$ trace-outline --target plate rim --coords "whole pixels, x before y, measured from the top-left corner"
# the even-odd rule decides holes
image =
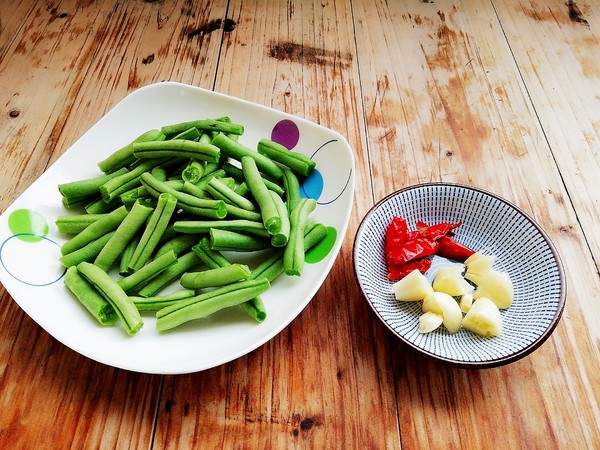
[[[436,181],[432,182],[425,182],[407,186],[386,195],[375,203],[362,218],[354,238],[352,253],[354,278],[363,297],[377,317],[389,330],[415,353],[420,353],[428,359],[454,367],[470,369],[481,369],[499,367],[519,360],[535,351],[547,340],[557,327],[566,306],[567,290],[567,283],[561,258],[555,245],[544,230],[529,214],[512,202],[490,191],[474,186],[462,183]],[[357,267],[358,245],[367,222],[379,208],[383,204],[405,192],[428,187],[449,187],[475,191],[493,198],[513,209],[532,225],[546,244],[556,264],[558,275],[560,291],[557,307],[553,317],[544,332],[531,343],[522,349],[509,355],[483,361],[463,361],[435,354],[415,344],[393,329],[384,317],[377,310],[365,292]]]

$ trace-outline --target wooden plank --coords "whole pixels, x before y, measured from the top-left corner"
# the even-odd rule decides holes
[[[227,17],[235,22],[235,30],[225,36],[215,90],[296,114],[335,129],[347,138],[355,151],[357,170],[357,202],[342,253],[327,280],[309,305],[293,323],[261,348],[233,362],[199,374],[166,378],[157,429],[156,446],[170,448],[211,447],[256,448],[320,448],[362,446],[370,448],[395,448],[399,446],[396,409],[393,403],[393,384],[388,367],[386,335],[381,325],[367,319],[370,313],[352,281],[351,247],[358,220],[371,204],[362,122],[362,113],[349,2],[290,2],[267,6],[262,2],[243,1],[230,3]]]
[[[550,448],[571,445],[588,448],[597,445],[596,438],[578,425],[581,420],[593,427],[597,424],[597,394],[589,396],[598,381],[598,359],[593,337],[587,334],[588,325],[598,329],[598,316],[584,319],[582,313],[598,295],[598,278],[594,267],[589,264],[587,247],[537,116],[492,5],[479,2],[456,2],[452,4],[406,2],[354,2],[357,41],[374,187],[377,198],[409,184],[439,180],[472,184],[500,194],[533,215],[556,243],[567,268],[570,293],[565,317],[550,340],[530,357],[506,367],[470,373],[433,364],[406,352],[401,346],[393,346],[396,386],[403,446],[414,448],[427,441],[432,448],[471,446],[511,447],[521,442],[534,442],[537,448]],[[484,411],[504,411],[501,423],[486,414],[486,426],[480,426]],[[561,364],[567,358],[569,366],[580,368],[577,380],[563,370]],[[529,27],[519,27],[513,39],[538,45],[521,34]],[[545,39],[552,45],[552,37],[545,33]]]

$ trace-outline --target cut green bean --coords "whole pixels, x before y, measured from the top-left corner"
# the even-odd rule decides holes
[[[62,256],[59,260],[63,266],[68,267],[74,266],[84,261],[91,262],[95,259],[107,242],[111,239],[115,232],[111,231],[100,237],[88,243],[84,246]]]
[[[212,228],[210,231],[210,237],[211,249],[221,251],[247,252],[267,249],[271,247],[270,241],[264,238],[239,233],[227,230]]]
[[[196,140],[200,138],[201,134],[199,130],[195,127],[192,127],[185,130],[174,136],[173,136],[172,140],[173,139]]]
[[[94,240],[117,228],[127,215],[128,212],[125,206],[122,206],[91,224],[64,244],[61,248],[62,255],[65,255],[85,246],[85,245]]]
[[[146,173],[141,176],[141,183],[147,188],[151,195],[157,197],[163,194],[169,194],[175,198],[179,208],[187,212],[201,216],[221,219],[225,217],[227,213],[224,202],[220,200],[204,199],[193,196],[184,192],[177,191],[164,182],[159,181],[149,173]]]
[[[262,215],[257,211],[251,211],[226,203],[225,206],[227,212],[226,219],[231,220],[241,219],[260,223],[262,226]]]
[[[204,119],[202,120],[198,120],[183,122],[162,127],[161,130],[166,136],[174,135],[193,127],[203,132],[216,131],[238,135],[243,134],[245,128],[241,125],[228,122],[211,119]]]
[[[195,252],[190,251],[177,258],[177,262],[173,264],[159,274],[151,280],[141,289],[137,293],[138,296],[145,297],[151,297],[156,295],[171,283],[180,278],[182,274],[191,270],[201,264],[202,262]]]
[[[214,145],[205,143],[178,139],[159,141],[141,142],[133,144],[134,154],[138,159],[178,158],[193,158],[197,160],[212,162],[218,162],[220,153],[219,148]]]
[[[177,199],[173,196],[167,193],[159,195],[158,202],[156,209],[152,213],[134,253],[128,266],[134,271],[139,270],[149,259],[152,253],[156,247],[162,235],[166,229],[177,205]]]
[[[157,166],[152,169],[150,173],[156,178],[161,181],[167,181],[168,175],[167,171],[164,167],[158,166]]]
[[[281,226],[279,231],[272,235],[271,240],[271,244],[275,247],[284,247],[287,243],[289,239],[290,231],[290,222],[288,212],[285,204],[282,198],[272,191],[268,191],[271,196],[272,197],[278,212],[278,214],[281,220]]]
[[[205,167],[206,165],[204,161],[200,161],[192,158],[190,160],[181,174],[182,178],[185,182],[196,183],[201,179],[204,174]]]
[[[192,297],[196,295],[195,290],[191,289],[183,289],[161,296],[146,297],[130,296],[131,299],[137,307],[139,311],[155,311]]]
[[[58,186],[59,191],[64,198],[88,198],[92,196],[100,194],[100,186],[102,185],[111,179],[115,178],[128,172],[126,168],[122,168],[117,171],[104,175],[92,178],[60,184]]]
[[[102,214],[87,214],[69,215],[59,216],[55,221],[58,231],[65,234],[77,234],[84,230],[87,226],[107,215],[104,213]]]
[[[303,269],[305,256],[304,247],[304,229],[308,221],[308,216],[316,208],[316,201],[313,199],[303,198],[298,203],[292,212],[290,219],[291,228],[289,241],[285,248],[284,255],[284,271],[288,275],[300,276]]]
[[[119,317],[124,322],[128,335],[134,335],[143,327],[143,322],[138,310],[135,305],[128,296],[117,283],[104,271],[98,267],[90,263],[82,262],[77,267],[78,272],[90,282],[113,307]]]
[[[206,293],[184,300],[175,304],[159,310],[156,314],[157,320],[157,330],[164,331],[171,329],[189,321],[203,318],[223,309],[241,304],[265,292],[271,285],[265,278],[258,280],[249,280],[241,281],[217,288]]]
[[[66,272],[64,279],[65,286],[72,292],[79,301],[100,324],[104,326],[109,326],[114,324],[117,319],[117,315],[113,307],[95,288],[91,283],[80,274],[75,266],[71,266]]]
[[[181,234],[163,243],[158,249],[155,254],[155,257],[161,256],[163,254],[172,251],[177,255],[178,255],[189,250],[198,243],[199,237],[195,235],[191,234]]]
[[[252,195],[258,204],[262,217],[263,223],[269,234],[273,235],[280,232],[282,221],[275,203],[261,177],[254,159],[245,155],[242,159],[242,169],[247,183]]]
[[[108,213],[121,206],[123,206],[119,198],[114,198],[108,202],[108,203],[104,201],[102,197],[98,197],[100,198],[95,199],[84,205],[84,210],[89,214],[103,214]]]
[[[134,237],[128,244],[122,253],[121,258],[119,264],[119,274],[124,277],[130,275],[133,271],[129,268],[129,264],[141,237],[141,233],[137,233]]]
[[[158,130],[149,130],[138,137],[133,141],[112,154],[104,160],[98,163],[98,167],[105,173],[111,173],[128,166],[134,162],[136,158],[133,154],[133,144],[137,142],[159,141],[164,140],[166,136]]]
[[[194,220],[176,221],[173,225],[174,230],[180,233],[193,234],[204,234],[216,229],[249,233],[263,237],[269,237],[269,235],[262,223],[258,222],[240,219],[235,219],[231,220],[209,221],[196,221]]]
[[[211,269],[216,269],[228,266],[232,264],[218,251],[212,250],[210,247],[210,242],[205,237],[196,245],[192,249],[207,266]],[[241,304],[248,315],[258,322],[261,322],[265,320],[267,315],[264,305],[260,297],[255,297]]]
[[[299,181],[295,174],[291,170],[287,170],[284,172],[283,181],[284,188],[286,195],[286,205],[288,212],[290,216],[294,208],[301,199],[302,198],[300,190],[300,186]]]
[[[154,159],[152,160],[146,160],[138,165],[129,172],[109,180],[100,187],[100,191],[102,195],[103,200],[108,203],[109,201],[118,197],[125,192],[131,189],[140,183],[140,177],[145,173],[150,171],[155,167],[160,165],[166,159]]]
[[[248,266],[243,264],[235,263],[227,266],[196,272],[189,272],[182,275],[180,282],[182,287],[190,289],[200,289],[221,286],[246,279],[250,276],[251,272]]]
[[[254,211],[257,209],[253,202],[246,198],[239,195],[232,189],[221,179],[213,177],[209,181],[206,186],[206,191],[216,199],[225,201],[227,203],[250,211]]]
[[[177,258],[173,250],[170,250],[142,267],[138,270],[130,275],[118,281],[118,283],[125,292],[129,293],[138,290],[149,282],[153,278],[169,267],[177,262]]]
[[[220,148],[222,153],[240,162],[244,156],[248,156],[254,159],[260,172],[273,177],[276,180],[280,179],[283,175],[283,169],[276,163],[267,157],[252,150],[240,143],[233,140],[224,134],[219,134],[212,139],[212,144]]]
[[[305,177],[307,177],[314,170],[316,163],[308,157],[300,153],[289,150],[284,146],[276,142],[263,138],[258,142],[257,149],[258,153],[262,154],[275,161],[286,166],[295,172]]]
[[[138,231],[142,228],[150,214],[154,211],[152,208],[145,206],[137,201],[116,230],[111,238],[102,249],[93,263],[107,272],[119,258],[122,253]]]
[[[184,192],[195,197],[203,199],[210,199],[210,197],[206,191],[197,185],[192,183],[188,181],[185,181],[183,185],[183,192]]]
[[[240,182],[240,186],[245,186],[243,190],[247,189],[243,172],[241,168],[237,167],[230,163],[226,163],[221,167],[226,173],[233,177]],[[283,196],[284,194],[284,189],[278,184],[268,179],[263,176],[263,181],[269,190],[275,191],[278,195]],[[245,191],[239,195],[242,195],[249,191]]]

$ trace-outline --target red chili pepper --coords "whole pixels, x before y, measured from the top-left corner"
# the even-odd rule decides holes
[[[437,240],[441,237],[446,235],[454,229],[460,226],[463,222],[452,223],[444,222],[430,226],[425,223],[419,220],[416,224],[419,233],[421,237],[432,240]]]
[[[475,253],[473,250],[466,246],[455,241],[452,237],[446,236],[442,236],[436,241],[439,245],[437,251],[437,255],[443,257],[460,261],[464,261],[473,254]]]
[[[411,260],[435,254],[438,248],[438,242],[418,237],[417,237],[391,250],[387,255],[388,264],[395,264],[397,265],[405,263]]]
[[[385,253],[387,253],[397,246],[405,243],[407,239],[407,224],[405,220],[399,217],[394,217],[387,230],[385,240],[385,245],[384,249]]]
[[[411,272],[416,269],[420,271],[421,273],[425,273],[431,266],[432,262],[429,258],[425,257],[424,258],[416,259],[403,264],[397,265],[394,264],[388,265],[388,277],[391,281],[395,281],[403,278]]]

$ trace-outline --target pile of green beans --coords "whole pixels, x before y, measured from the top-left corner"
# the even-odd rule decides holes
[[[145,132],[97,164],[101,172],[97,177],[65,183],[58,186],[64,207],[74,212],[56,218],[57,230],[70,238],[62,245],[60,262],[66,267],[65,285],[101,325],[110,326],[121,321],[128,335],[135,335],[143,326],[142,311],[153,311],[157,319],[157,329],[162,332],[229,307],[242,307],[258,324],[266,319],[267,313],[260,297],[279,275],[300,276],[303,269],[305,253],[325,237],[327,230],[323,224],[312,222],[309,217],[317,202],[300,196],[300,181],[314,170],[316,164],[307,157],[266,139],[261,139],[255,151],[238,142],[245,128],[223,117],[178,123]],[[261,257],[255,268],[235,261],[235,254],[258,251]],[[180,287],[174,291],[169,289],[176,281]]]

